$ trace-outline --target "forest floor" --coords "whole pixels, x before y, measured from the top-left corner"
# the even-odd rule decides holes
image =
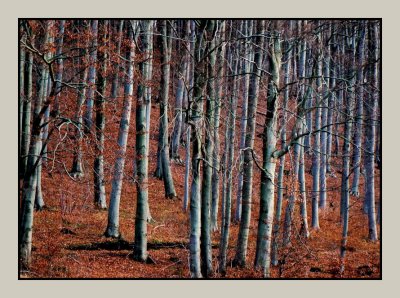
[[[125,177],[122,191],[120,213],[120,228],[123,238],[119,240],[105,238],[104,234],[107,224],[107,211],[95,209],[93,202],[93,181],[90,173],[77,182],[73,181],[59,164],[49,161],[44,169],[42,186],[46,208],[42,211],[35,211],[34,218],[32,260],[31,270],[20,273],[20,278],[189,278],[189,212],[182,211],[184,171],[184,166],[172,162],[172,171],[178,198],[174,200],[164,198],[164,189],[163,182],[153,177],[156,162],[158,117],[153,117],[152,124],[150,166],[149,195],[150,209],[154,221],[148,225],[148,252],[153,262],[145,264],[134,261],[132,256],[136,202],[136,187],[129,175]],[[368,240],[368,220],[362,209],[364,183],[362,176],[360,186],[361,194],[359,198],[351,197],[348,244],[343,275],[339,275],[340,261],[339,254],[342,230],[339,212],[340,192],[340,173],[336,173],[336,177],[328,176],[328,203],[326,209],[320,212],[320,227],[318,231],[310,229],[310,239],[302,239],[298,234],[300,205],[296,204],[292,246],[280,251],[280,264],[272,268],[272,278],[381,278],[381,251],[380,240],[374,243]],[[248,245],[247,268],[237,268],[228,266],[225,278],[262,278],[262,272],[253,270],[253,263],[255,255],[259,204],[259,194],[260,176],[256,166],[254,170],[252,216]],[[118,128],[118,117],[109,117],[107,125],[109,136],[106,141],[106,187],[107,201],[111,190],[113,156]],[[239,224],[232,223],[228,253],[229,265],[234,256]],[[126,173],[132,173],[132,162],[134,143],[134,134],[131,129],[128,146],[128,157],[126,161]],[[213,264],[215,272],[218,262],[220,231],[213,233]],[[377,168],[376,177],[376,198],[380,197],[380,173]],[[309,192],[307,199],[309,226],[311,211],[311,202]],[[69,156],[67,143],[57,154]],[[306,172],[307,189],[311,189],[312,176]],[[93,161],[88,156],[85,163],[87,170]],[[332,158],[332,164],[341,164],[340,158]],[[256,137],[256,148],[261,148],[260,138]],[[309,157],[306,161],[307,170],[312,165]],[[233,206],[235,206],[236,191],[233,192]],[[283,207],[283,217],[287,200],[285,196]],[[153,115],[158,115],[157,109],[154,105]],[[70,169],[70,159],[65,166]],[[221,139],[225,130],[221,127]],[[216,278],[222,276],[216,272]],[[134,125],[134,114],[131,120]]]

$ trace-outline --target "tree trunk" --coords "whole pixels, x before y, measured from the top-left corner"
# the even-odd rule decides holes
[[[221,46],[218,48],[217,61],[217,65],[215,85],[215,108],[214,125],[213,136],[214,140],[213,163],[212,183],[211,216],[211,227],[214,232],[218,230],[218,208],[219,202],[220,180],[220,174],[221,170],[220,161],[220,139],[219,135],[220,123],[220,117],[222,104],[223,90],[224,65],[225,55],[225,48]],[[223,40],[225,36],[226,21],[222,21],[221,26],[219,33],[219,37],[217,43]]]
[[[59,57],[56,62],[57,67],[55,92],[55,96],[53,109],[53,113],[57,115],[59,112],[59,100],[60,94],[62,87],[62,81],[64,68],[64,64],[62,56],[63,50],[64,31],[65,29],[65,20],[61,20],[59,26],[58,38],[56,40],[56,57]]]
[[[134,32],[138,23],[134,20],[134,26],[129,33],[129,51],[127,55],[128,65],[128,73],[125,82],[124,96],[123,109],[121,117],[117,144],[118,142],[118,148],[116,152],[116,160],[115,160],[111,194],[110,195],[110,201],[108,217],[108,223],[105,235],[107,237],[112,237],[116,238],[120,237],[119,224],[119,210],[125,162],[127,142],[129,131],[131,112],[133,92],[134,69],[135,49]]]
[[[201,251],[202,273],[203,277],[207,278],[213,276],[212,261],[211,238],[211,223],[210,219],[211,205],[212,176],[213,152],[214,146],[213,139],[215,100],[215,62],[216,58],[215,43],[215,39],[212,35],[215,27],[215,21],[209,21],[206,28],[207,32],[207,40],[208,44],[206,45],[209,50],[213,50],[212,52],[207,53],[207,68],[206,95],[206,104],[205,123],[207,123],[207,127],[205,130],[205,137],[203,163],[203,174],[201,198]]]
[[[240,128],[240,141],[239,145],[240,151],[240,157],[239,166],[238,181],[237,196],[236,200],[235,219],[234,217],[235,222],[239,222],[241,217],[242,209],[242,200],[243,178],[243,171],[244,153],[246,136],[247,124],[248,103],[249,93],[249,86],[250,76],[249,74],[251,66],[251,62],[253,57],[249,40],[246,40],[245,49],[245,61],[243,61],[243,71],[245,74],[243,80],[243,98],[241,119]],[[248,19],[245,33],[247,36],[251,36],[253,31],[253,21],[249,20]]]
[[[153,20],[142,21],[143,31],[142,41],[143,45],[144,61],[141,62],[139,66],[142,78],[142,82],[139,82],[137,94],[136,119],[136,170],[137,176],[136,180],[137,190],[137,203],[135,223],[135,232],[133,256],[135,260],[145,262],[148,256],[147,249],[147,227],[149,206],[148,205],[148,171],[149,139],[148,135],[150,130],[148,118],[149,106],[151,103],[151,90],[148,84],[152,77],[152,48]]]
[[[164,179],[165,197],[171,199],[176,197],[176,193],[172,176],[170,164],[168,133],[168,105],[170,73],[170,64],[172,44],[171,33],[171,29],[166,20],[162,21],[161,49],[162,53],[161,61],[162,67],[161,91],[160,114],[161,114],[159,132],[159,160],[157,163],[159,168],[156,172],[156,177]],[[157,175],[159,169],[161,176]]]
[[[352,183],[351,194],[357,197],[359,196],[359,183],[361,171],[360,172],[361,164],[361,151],[363,128],[363,115],[364,93],[363,87],[364,81],[363,71],[364,55],[365,28],[365,23],[360,21],[360,29],[359,38],[357,43],[356,56],[357,62],[356,89],[355,87],[356,95],[356,121],[355,125],[353,153],[352,159],[353,161],[353,170],[354,174]]]
[[[329,84],[330,64],[329,62],[330,56],[329,46],[326,53],[324,53],[323,62],[323,80],[322,84],[323,92],[321,100],[321,123],[320,127],[325,127],[320,134],[320,173],[320,181],[319,204],[319,208],[325,209],[326,205],[326,200],[327,196],[326,191],[326,185],[327,151],[327,127],[326,129],[328,118],[328,100],[330,96]]]
[[[99,61],[101,64],[101,68],[97,73],[97,93],[95,101],[95,107],[96,117],[95,121],[96,141],[95,149],[96,157],[94,161],[94,201],[97,208],[102,209],[107,209],[106,202],[105,184],[104,169],[104,136],[105,120],[106,78],[108,53],[106,47],[109,47],[106,43],[108,36],[108,20],[105,20],[100,23],[103,23],[103,35],[100,40],[98,55]]]
[[[352,132],[353,110],[354,101],[355,97],[354,88],[355,81],[354,77],[355,67],[355,36],[349,38],[351,40],[347,46],[349,48],[347,52],[350,63],[347,73],[347,79],[350,81],[345,90],[345,123],[342,156],[342,166],[341,189],[341,214],[343,222],[342,238],[340,250],[341,265],[340,272],[344,273],[344,261],[347,244],[348,231],[349,225],[349,210],[350,206],[349,201],[349,187],[350,165],[350,143]]]
[[[44,87],[42,83],[41,89],[38,96],[36,96],[34,114],[29,152],[27,159],[27,169],[24,176],[23,187],[22,192],[19,240],[19,255],[22,268],[29,268],[31,262],[32,238],[34,202],[35,198],[37,181],[37,166],[40,161],[41,141],[41,123],[45,110],[48,109],[48,103],[42,106],[43,101]],[[51,40],[50,30],[53,25],[53,21],[46,21],[45,44],[49,44]],[[48,77],[49,71],[47,67],[43,63],[42,70],[42,81],[46,82]],[[48,61],[51,57],[50,51],[46,51],[44,58]]]
[[[22,178],[25,173],[27,169],[27,165],[29,149],[30,145],[31,125],[32,86],[32,77],[33,59],[33,55],[30,51],[27,54],[27,61],[24,63],[27,64],[26,71],[24,78],[24,89],[25,87],[24,96],[23,108],[22,123],[21,148],[21,161],[22,167],[21,172]]]
[[[269,58],[271,78],[268,87],[267,108],[263,136],[263,165],[261,175],[260,206],[255,263],[255,269],[259,268],[263,270],[264,277],[270,277],[270,273],[272,229],[274,213],[274,180],[275,176],[276,158],[272,155],[276,148],[276,143],[277,115],[276,111],[277,107],[279,81],[282,55],[281,50],[279,33],[273,30],[273,35],[269,43]]]
[[[98,20],[92,20],[91,25],[91,35],[92,43],[89,49],[90,56],[89,63],[89,69],[88,82],[89,88],[87,94],[86,110],[84,118],[84,127],[85,133],[89,133],[91,131],[93,119],[93,112],[94,92],[96,81],[96,69],[97,61],[98,43],[97,38],[98,40]]]
[[[115,70],[114,76],[112,81],[111,92],[111,99],[115,99],[118,97],[119,81],[120,64],[122,64],[119,56],[121,55],[121,45],[122,41],[124,24],[124,20],[120,20],[118,26],[118,33],[116,42],[117,44],[116,53],[117,57],[116,61],[117,65],[115,67],[114,72]]]
[[[183,101],[187,82],[186,81],[190,55],[189,41],[190,31],[190,20],[186,20],[184,24],[185,24],[185,40],[186,40],[183,44],[183,49],[184,53],[182,59],[179,69],[178,87],[177,88],[175,100],[175,113],[174,115],[175,123],[172,135],[171,150],[171,155],[172,159],[180,163],[181,159],[179,153],[180,142],[182,131],[182,127],[183,115],[182,111],[183,105]]]
[[[377,233],[375,207],[375,170],[374,155],[375,145],[377,104],[379,99],[378,91],[378,63],[379,55],[377,47],[377,42],[379,38],[378,33],[378,29],[376,24],[369,24],[369,40],[371,57],[369,58],[370,62],[369,73],[370,80],[372,83],[372,88],[371,95],[368,96],[365,106],[366,114],[366,121],[365,126],[366,130],[365,135],[365,154],[364,158],[365,172],[365,181],[366,189],[364,201],[367,208],[369,232],[369,239],[375,242],[378,238]]]
[[[312,174],[313,178],[312,195],[312,228],[319,229],[318,199],[320,195],[320,156],[320,139],[321,117],[321,110],[319,107],[322,101],[321,91],[322,85],[322,60],[321,37],[319,33],[318,37],[318,41],[317,70],[316,89],[315,112],[314,139],[312,161]]]
[[[254,142],[256,120],[256,116],[259,88],[259,84],[261,73],[261,67],[263,55],[263,52],[258,49],[255,53],[254,59],[255,63],[253,64],[252,73],[249,85],[249,91],[248,122],[247,124],[244,157],[243,162],[243,182],[244,180],[242,191],[242,213],[240,223],[236,253],[234,263],[245,268],[246,262],[247,248],[251,214],[252,195],[253,161],[252,153]],[[258,20],[257,31],[256,44],[262,48],[263,42],[264,24],[264,20]]]
[[[219,263],[219,271],[224,275],[226,272],[227,252],[228,248],[231,219],[232,194],[233,184],[232,186],[233,174],[234,150],[236,117],[238,98],[238,89],[239,82],[236,76],[239,72],[240,66],[238,61],[239,59],[239,45],[237,45],[233,58],[233,62],[232,66],[233,72],[233,80],[232,93],[228,112],[229,116],[226,128],[226,137],[225,142],[228,143],[228,151],[225,153],[227,157],[226,160],[227,162],[224,167],[225,177],[225,184],[226,182],[224,200],[225,205],[224,209],[225,213],[224,218],[224,225],[222,228],[221,235]]]

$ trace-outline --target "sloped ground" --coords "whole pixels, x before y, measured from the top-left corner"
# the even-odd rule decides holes
[[[152,177],[155,168],[157,145],[158,117],[159,113],[157,107],[153,104],[151,139],[149,195],[151,213],[155,221],[148,225],[149,254],[153,262],[146,264],[136,262],[131,259],[136,203],[136,188],[131,178],[134,146],[134,108],[133,108],[126,164],[120,211],[120,228],[123,236],[122,240],[110,240],[103,236],[107,223],[107,211],[96,210],[93,205],[92,176],[89,169],[93,161],[88,145],[84,145],[86,176],[78,181],[72,181],[65,172],[63,168],[69,169],[72,161],[70,147],[74,143],[72,139],[65,144],[58,147],[56,152],[57,160],[65,160],[65,165],[49,161],[43,173],[43,192],[47,208],[40,212],[35,212],[34,219],[32,263],[31,271],[21,273],[21,278],[189,278],[189,213],[182,210],[184,167],[177,164],[171,164],[178,197],[175,201],[164,198],[163,182]],[[368,240],[368,225],[367,216],[362,212],[363,184],[362,176],[360,186],[361,194],[360,198],[351,197],[350,221],[348,246],[343,277],[339,275],[339,251],[342,231],[339,213],[340,189],[340,173],[336,173],[336,177],[328,177],[328,204],[326,209],[320,213],[320,231],[311,231],[311,237],[307,240],[296,237],[299,224],[299,206],[296,205],[293,244],[280,252],[280,265],[273,268],[272,278],[379,278],[381,274],[380,269],[380,242],[373,243]],[[252,214],[248,252],[248,268],[243,269],[228,267],[226,278],[261,278],[263,274],[252,269],[255,252],[258,214],[259,210],[259,172],[255,167]],[[118,127],[120,104],[109,104],[107,114],[106,149],[105,154],[106,190],[108,200],[111,190],[111,178]],[[238,224],[233,224],[231,229],[228,261],[234,257],[238,230]],[[213,234],[213,252],[214,268],[217,268],[220,233]],[[376,198],[380,197],[379,173],[377,169],[376,186]],[[59,137],[54,135],[49,149],[53,151]],[[261,139],[256,138],[256,151],[260,157]],[[311,189],[311,175],[306,173],[307,189]],[[333,157],[332,163],[340,169],[341,160]],[[311,202],[308,194],[308,219],[311,214]],[[221,148],[223,148],[224,125],[221,129]],[[237,188],[235,183],[233,198],[235,202]],[[309,157],[306,162],[308,170],[311,165]],[[291,165],[287,159],[287,169]],[[215,278],[220,276],[217,272]]]

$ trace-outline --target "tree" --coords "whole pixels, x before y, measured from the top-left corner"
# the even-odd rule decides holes
[[[37,183],[37,169],[40,158],[42,146],[41,137],[41,126],[43,117],[45,112],[49,107],[49,101],[43,103],[44,97],[43,83],[39,92],[39,96],[36,97],[32,127],[31,133],[31,137],[26,170],[23,181],[22,195],[19,240],[19,255],[22,268],[29,268],[31,261],[32,242],[33,214],[34,205]],[[45,45],[49,44],[51,40],[51,28],[53,25],[53,21],[49,20],[46,22]],[[49,67],[43,61],[42,66],[42,76],[44,76],[43,82],[46,82],[49,74]],[[51,53],[49,48],[45,48],[43,56],[45,61],[49,61],[51,57]]]
[[[364,155],[365,179],[366,191],[364,201],[367,208],[369,231],[369,239],[375,241],[378,239],[375,212],[375,170],[374,155],[377,120],[376,112],[379,98],[378,79],[378,70],[379,50],[377,43],[379,39],[378,32],[378,25],[371,22],[368,25],[369,54],[369,59],[368,75],[371,81],[371,91],[365,102],[366,120],[365,126],[366,130],[364,145],[365,150]]]
[[[84,128],[86,133],[90,132],[92,127],[93,110],[94,94],[94,90],[96,82],[96,68],[97,62],[98,40],[98,20],[91,20],[91,35],[92,43],[90,49],[90,65],[89,70],[88,81],[89,89],[87,93],[86,110],[84,117]]]
[[[135,235],[133,255],[134,259],[138,261],[145,262],[148,256],[147,249],[147,233],[148,209],[148,166],[149,144],[148,134],[150,129],[149,125],[150,121],[148,118],[150,114],[149,112],[150,98],[149,82],[151,79],[152,73],[151,69],[152,65],[152,33],[154,21],[150,20],[146,20],[141,22],[143,32],[142,41],[142,51],[144,55],[144,60],[139,63],[139,69],[142,76],[138,86],[137,94],[136,117],[136,175],[137,203],[135,223]]]
[[[234,263],[242,267],[246,266],[246,261],[248,238],[251,214],[252,181],[253,175],[253,150],[256,121],[256,116],[259,88],[259,82],[261,74],[261,66],[263,55],[262,51],[259,48],[254,55],[254,62],[252,69],[252,73],[249,86],[248,111],[245,147],[243,162],[243,182],[244,180],[242,191],[242,213],[241,217],[236,251]],[[263,45],[264,24],[263,20],[257,20],[256,39],[256,45]]]
[[[165,19],[161,25],[161,48],[162,54],[161,59],[162,67],[160,101],[160,115],[159,138],[158,151],[157,168],[155,174],[156,177],[164,179],[165,197],[171,199],[176,198],[176,193],[172,176],[170,164],[168,132],[168,104],[170,80],[170,65],[172,42],[171,33],[171,25],[170,27]]]
[[[120,123],[118,135],[118,147],[116,154],[112,184],[112,188],[110,196],[110,202],[107,228],[105,234],[108,237],[112,237],[116,238],[120,237],[119,224],[119,209],[123,178],[126,154],[127,142],[129,131],[132,104],[134,75],[134,65],[136,44],[135,42],[134,35],[137,28],[137,21],[132,21],[129,33],[129,50],[126,55],[128,67],[128,73],[125,80],[123,108]]]
[[[95,150],[96,156],[94,162],[94,201],[96,206],[101,209],[107,209],[106,202],[104,167],[104,139],[105,117],[106,85],[107,65],[106,60],[108,59],[107,42],[109,36],[108,31],[109,20],[104,20],[99,24],[103,25],[103,30],[99,45],[98,55],[99,63],[101,63],[101,68],[97,73],[97,90],[95,102],[94,101],[96,116],[95,123],[96,139]]]
[[[255,268],[262,268],[265,277],[270,277],[270,254],[273,218],[274,214],[274,182],[276,162],[276,157],[273,156],[277,140],[276,136],[277,122],[277,112],[276,114],[278,95],[278,90],[282,56],[280,35],[277,31],[273,29],[271,37],[268,44],[268,55],[271,78],[268,85],[267,110],[264,127],[263,138],[263,163],[261,171],[260,209],[258,225],[257,242],[255,264]]]

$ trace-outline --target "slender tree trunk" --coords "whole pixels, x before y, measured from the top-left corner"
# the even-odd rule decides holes
[[[281,52],[279,32],[274,31],[269,44],[269,58],[271,78],[268,86],[267,109],[264,128],[263,139],[263,165],[261,175],[260,206],[260,212],[258,224],[257,244],[256,248],[255,267],[263,270],[264,277],[270,277],[270,273],[272,229],[274,213],[274,181],[275,175],[276,159],[272,153],[276,150],[276,146],[277,112],[276,114],[278,95],[278,90],[282,55]]]
[[[147,119],[148,114],[148,105],[151,104],[150,99],[151,90],[147,90],[151,87],[147,86],[152,77],[151,69],[152,65],[152,47],[153,21],[149,20],[142,21],[143,31],[142,41],[143,45],[144,60],[140,64],[140,70],[143,82],[139,82],[137,94],[136,119],[136,168],[137,178],[137,203],[135,223],[135,232],[133,256],[135,260],[145,262],[148,256],[147,249],[147,227],[149,206],[148,205],[148,157],[149,153],[148,140],[148,136],[150,129]]]
[[[202,273],[203,277],[207,278],[213,275],[211,240],[211,220],[210,215],[211,209],[212,171],[214,143],[213,142],[214,123],[215,99],[215,69],[216,51],[208,52],[207,71],[206,94],[206,103],[205,122],[207,126],[205,129],[205,137],[203,163],[203,174],[201,198],[201,251]],[[207,25],[207,39],[209,43],[207,46],[210,50],[215,48],[215,39],[212,35],[215,25],[215,21],[209,21]]]
[[[41,142],[41,123],[45,110],[48,109],[48,103],[42,106],[44,90],[44,86],[42,86],[38,96],[36,96],[34,112],[34,117],[32,127],[31,139],[27,161],[27,169],[24,176],[22,196],[21,204],[19,240],[19,255],[22,268],[29,268],[31,262],[32,240],[34,202],[35,198],[37,181],[37,167],[41,157],[39,157],[42,145]],[[50,30],[53,25],[53,21],[46,21],[46,29],[45,44],[49,44],[51,41]],[[49,71],[47,66],[43,65],[42,70],[43,81],[46,83]],[[45,54],[45,58],[47,61],[51,58],[51,54],[48,50]]]
[[[115,99],[118,97],[119,81],[120,64],[122,64],[120,60],[121,50],[122,38],[123,36],[124,20],[120,20],[118,25],[118,29],[117,42],[116,40],[117,45],[116,52],[117,58],[116,60],[117,64],[114,71],[115,71],[114,76],[112,81],[111,92],[111,99]]]
[[[188,40],[190,35],[190,20],[184,21],[185,27],[185,40],[187,40],[183,45],[183,50],[184,52],[181,64],[180,63],[179,72],[178,85],[175,100],[175,116],[174,114],[175,123],[172,135],[171,150],[171,155],[172,159],[180,163],[181,159],[179,153],[180,141],[182,132],[183,124],[182,126],[183,116],[182,110],[183,106],[183,101],[185,93],[186,86],[185,85],[187,76],[186,74],[188,70],[190,51]]]
[[[281,218],[282,214],[282,205],[285,187],[284,186],[284,180],[285,158],[284,154],[280,159],[278,174],[277,195],[277,202],[274,221],[273,234],[273,238],[271,254],[271,262],[274,266],[278,265],[279,234]],[[283,107],[281,127],[281,135],[280,133],[281,141],[281,146],[283,149],[286,145],[286,129],[287,113],[286,113],[289,90],[286,86],[283,102]],[[287,78],[287,70],[288,66],[285,66],[285,83]]]
[[[227,157],[227,162],[224,168],[226,178],[225,195],[225,206],[224,225],[221,232],[219,271],[224,275],[226,271],[227,253],[229,241],[230,226],[231,222],[232,191],[233,187],[232,183],[233,179],[234,146],[235,139],[236,117],[238,98],[238,89],[239,82],[236,76],[239,72],[240,66],[238,61],[239,59],[238,55],[239,55],[238,46],[236,46],[235,54],[233,58],[234,62],[232,67],[234,76],[233,81],[232,93],[230,102],[230,106],[228,110],[229,116],[226,130],[227,130],[225,142],[228,143],[228,151],[225,153]]]
[[[190,267],[191,277],[196,278],[201,278],[202,276],[200,258],[200,245],[201,223],[201,187],[200,174],[202,139],[202,127],[203,94],[203,90],[206,84],[205,76],[205,62],[202,55],[204,44],[204,33],[207,20],[201,20],[199,31],[195,44],[194,79],[193,99],[190,108],[191,112],[190,119],[190,123],[193,129],[192,162],[192,182],[191,187],[190,210]]]
[[[131,112],[133,92],[134,69],[135,49],[135,43],[133,34],[136,29],[137,22],[134,21],[135,28],[132,29],[129,34],[129,39],[130,47],[127,55],[128,63],[128,73],[125,82],[123,109],[120,124],[118,136],[118,148],[116,152],[116,157],[113,176],[108,217],[108,223],[105,235],[107,237],[112,237],[116,238],[120,237],[119,224],[119,210],[125,162],[126,154],[127,142],[129,131]]]
[[[104,20],[104,22],[102,21],[104,33],[102,32],[103,35],[100,40],[101,40],[99,47],[102,49],[98,51],[98,57],[101,64],[101,68],[97,73],[97,93],[95,103],[95,109],[96,117],[95,121],[96,139],[95,151],[96,155],[94,162],[94,201],[97,208],[102,209],[106,209],[105,177],[104,176],[104,143],[105,113],[106,75],[108,54],[106,48],[107,46],[106,41],[108,34],[108,20]]]
[[[97,61],[98,43],[97,38],[98,40],[98,20],[92,20],[91,25],[91,36],[92,42],[91,46],[89,50],[90,55],[89,64],[90,62],[88,80],[89,89],[87,93],[86,110],[84,117],[84,128],[86,133],[90,132],[92,127],[93,117],[94,92],[96,81],[96,69]]]
[[[186,79],[189,85],[185,87],[187,97],[184,97],[184,112],[183,116],[185,120],[186,127],[186,131],[185,162],[185,174],[184,193],[183,210],[187,211],[190,199],[190,182],[191,158],[190,154],[191,144],[191,133],[192,135],[191,125],[189,125],[190,111],[189,106],[189,102],[192,102],[193,98],[194,74],[193,75],[194,67],[195,33],[195,25],[194,21],[190,21],[190,41],[189,43],[190,53],[186,73]]]
[[[364,93],[363,87],[364,81],[363,71],[364,53],[365,29],[365,23],[360,21],[360,29],[359,38],[357,43],[356,56],[357,62],[356,89],[355,87],[356,95],[356,119],[354,137],[354,144],[352,160],[353,160],[353,170],[354,174],[352,183],[351,194],[357,197],[359,196],[359,183],[361,171],[360,172],[361,164],[361,151],[363,128],[363,115]]]
[[[319,208],[325,209],[327,197],[326,188],[327,149],[327,128],[323,128],[320,134],[320,181],[319,204]],[[329,83],[330,66],[329,61],[330,55],[329,46],[327,50],[324,54],[323,61],[323,79],[322,84],[323,92],[321,100],[321,123],[320,127],[326,127],[328,119],[328,100],[330,96]]]
[[[27,169],[27,165],[29,149],[30,145],[31,125],[32,86],[32,75],[33,59],[33,55],[30,51],[27,54],[27,61],[25,62],[26,66],[26,72],[24,78],[24,85],[25,90],[24,95],[23,109],[22,122],[21,149],[21,157],[22,157],[21,161],[22,167],[21,172],[22,178],[25,173]]]
[[[320,155],[321,157],[320,148],[320,138],[321,118],[321,110],[318,106],[322,103],[321,97],[322,98],[321,94],[322,82],[321,78],[322,74],[322,61],[321,38],[319,34],[318,39],[319,45],[317,59],[317,68],[316,91],[316,96],[315,105],[317,106],[315,109],[315,120],[314,131],[315,129],[314,139],[312,161],[312,174],[313,178],[312,195],[312,228],[319,229],[318,199],[320,195]]]
[[[364,145],[365,151],[364,161],[365,169],[365,179],[366,189],[364,201],[364,204],[367,208],[369,232],[369,239],[375,241],[378,239],[376,222],[377,222],[375,211],[375,170],[374,157],[377,116],[376,115],[377,106],[379,98],[378,91],[378,66],[377,62],[379,58],[379,55],[377,47],[378,35],[378,29],[376,24],[369,24],[369,28],[370,58],[369,76],[372,83],[372,89],[371,94],[368,98],[365,106],[366,114],[366,123],[365,127],[366,129]],[[378,214],[380,213],[378,209]]]
[[[213,162],[212,185],[211,213],[211,223],[212,231],[218,231],[218,210],[219,202],[220,180],[220,173],[221,169],[220,162],[220,136],[219,138],[220,121],[223,93],[224,60],[225,60],[225,47],[218,47],[217,62],[216,60],[217,65],[215,87],[215,107],[214,126],[213,135],[214,141]],[[222,21],[220,24],[219,38],[218,42],[224,39],[225,31],[226,21]]]
[[[246,133],[245,147],[243,163],[243,182],[244,180],[242,191],[242,212],[239,229],[236,253],[234,263],[242,267],[246,265],[247,248],[251,214],[252,195],[253,161],[252,151],[254,143],[256,119],[256,115],[259,89],[259,84],[261,73],[260,67],[261,67],[263,55],[261,51],[258,49],[255,53],[253,66],[249,86],[249,95],[248,118]],[[263,44],[264,21],[258,19],[256,43],[261,49]]]
[[[243,80],[243,99],[241,119],[240,128],[240,155],[238,179],[238,183],[236,203],[235,218],[235,222],[239,222],[241,217],[242,209],[242,200],[243,178],[243,171],[244,153],[246,136],[247,124],[248,103],[249,93],[249,82],[250,76],[249,74],[251,66],[250,63],[253,57],[249,40],[246,40],[245,49],[245,61],[243,61],[243,71],[245,74]],[[252,21],[248,19],[245,33],[247,36],[251,36],[253,30]]]
[[[176,197],[176,193],[171,172],[169,152],[168,131],[168,105],[170,73],[170,64],[172,44],[171,33],[171,29],[166,20],[165,19],[162,23],[161,35],[162,33],[161,49],[163,54],[161,58],[162,67],[161,92],[160,112],[159,143],[159,161],[156,163],[159,165],[157,170],[155,176],[164,180],[165,197],[171,199]]]
[[[347,45],[348,49],[348,57],[350,61],[350,65],[347,71],[347,79],[350,81],[345,90],[345,120],[344,137],[342,155],[342,171],[341,194],[341,214],[343,222],[342,238],[340,250],[341,265],[340,272],[344,273],[344,261],[347,244],[348,231],[349,227],[349,210],[350,206],[349,201],[349,187],[350,165],[350,143],[352,132],[353,111],[353,107],[355,96],[354,89],[355,81],[354,77],[355,67],[355,37],[351,37],[350,45]]]
[[[58,37],[56,40],[56,57],[59,57],[56,62],[57,62],[57,67],[55,93],[55,98],[54,102],[53,111],[54,115],[59,113],[59,99],[62,86],[62,82],[64,67],[64,62],[62,57],[63,49],[63,45],[65,26],[65,20],[61,20],[59,24],[59,28]]]
[[[19,33],[23,35],[20,39],[19,50],[19,85],[18,108],[19,113],[18,117],[19,125],[18,130],[19,144],[18,149],[19,147],[19,177],[22,178],[25,170],[22,162],[24,158],[24,155],[22,155],[22,146],[24,137],[23,126],[23,120],[25,112],[24,108],[26,100],[25,80],[26,56],[25,46],[21,42],[25,44],[27,37],[26,33]]]

